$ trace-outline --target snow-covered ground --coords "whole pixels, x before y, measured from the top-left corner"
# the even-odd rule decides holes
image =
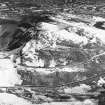
[[[33,104],[26,100],[11,94],[4,93],[0,93],[0,105],[97,105],[97,103],[93,100],[91,100],[87,99],[81,102],[82,101],[78,101],[74,99],[73,101],[69,102],[53,102],[49,103],[37,104]]]
[[[82,94],[83,93],[87,93],[90,89],[91,91],[91,87],[89,85],[81,84],[82,85],[71,88],[66,88],[64,89],[65,93],[78,93]]]
[[[69,22],[64,20],[65,21],[61,21],[60,19],[57,20],[63,24],[55,25],[54,25],[46,23],[42,23],[40,28],[47,32],[46,37],[48,38],[43,38],[43,32],[41,33],[40,34],[41,41],[37,42],[39,43],[38,44],[32,41],[32,42],[27,43],[27,44],[23,50],[23,53],[27,55],[28,58],[31,58],[32,62],[26,61],[25,64],[29,66],[38,66],[42,67],[44,66],[44,62],[42,59],[38,59],[37,55],[35,55],[35,49],[42,49],[47,46],[48,47],[52,47],[53,49],[57,47],[56,43],[58,42],[56,41],[61,41],[65,40],[69,42],[70,41],[71,41],[75,44],[85,45],[88,44],[89,40],[89,37],[93,37],[93,40],[92,38],[91,43],[96,43],[96,39],[98,38],[102,44],[105,44],[105,30],[98,29],[92,26],[93,25],[88,25],[84,23]],[[21,82],[20,76],[17,73],[16,69],[10,59],[0,59],[0,86],[15,86],[15,84],[21,84],[22,80]],[[21,98],[11,94],[5,93],[0,93],[0,105],[31,105],[33,104],[29,102],[24,99]],[[44,103],[41,105],[97,105],[92,100],[88,100],[88,99],[82,102],[76,100],[71,102],[60,102]],[[65,89],[65,92],[69,93],[72,92],[84,92],[84,88],[79,88],[82,86],[79,86],[71,89],[69,88]],[[63,71],[70,72],[78,71],[80,70],[76,67],[72,68],[67,68],[67,67],[60,70]],[[105,19],[104,19],[100,17],[93,17],[94,22],[101,21],[105,20]],[[38,68],[37,70],[38,72],[51,73],[51,72],[44,69]],[[76,33],[79,29],[83,29],[84,36],[81,36]],[[53,59],[51,62],[50,60],[50,67],[55,67],[56,63]],[[88,87],[84,86],[85,87],[85,91],[90,89],[89,85]],[[53,44],[51,46],[51,40]],[[72,18],[74,17],[71,14]],[[44,43],[41,43],[42,40]],[[35,105],[34,103],[33,105]]]
[[[15,69],[14,66],[11,60],[9,59],[0,59],[0,87],[4,87],[8,86],[6,87],[10,86],[14,86],[16,84],[21,84],[22,80],[21,80],[19,75],[17,73],[16,67]]]
[[[0,93],[0,105],[32,105],[32,104],[24,99],[18,97],[14,95],[5,93]]]

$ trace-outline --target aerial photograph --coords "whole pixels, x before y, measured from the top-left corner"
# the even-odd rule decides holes
[[[0,0],[0,105],[105,105],[105,0]]]

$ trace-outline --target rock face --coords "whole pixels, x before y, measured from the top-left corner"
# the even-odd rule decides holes
[[[7,52],[11,51],[21,48],[21,46],[22,46],[28,42],[31,38],[31,30],[27,30],[31,28],[32,27],[27,24],[27,27],[26,24],[22,24],[22,23],[18,25],[19,24],[6,23],[8,24],[2,24],[1,26],[0,33],[1,31],[0,36],[0,50],[3,51],[9,51]]]

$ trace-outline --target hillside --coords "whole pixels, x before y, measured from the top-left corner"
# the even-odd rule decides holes
[[[89,102],[89,105],[97,105],[99,99],[100,91],[104,91],[103,87],[105,83],[105,35],[105,17],[104,13],[105,11],[104,7],[105,3],[102,0],[99,2],[95,0],[86,1],[82,0],[30,0],[32,1],[26,0],[24,3],[24,0],[16,0],[14,3],[14,0],[7,1],[1,0],[0,13],[0,105],[34,105],[38,104],[40,105],[44,105],[50,104],[55,105],[59,104],[64,105],[87,105]],[[102,98],[105,96],[101,96]]]

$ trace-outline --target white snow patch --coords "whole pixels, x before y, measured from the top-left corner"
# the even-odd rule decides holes
[[[84,29],[84,31],[89,33],[89,35],[91,35],[95,38],[101,39],[99,40],[103,42],[101,43],[105,43],[105,30],[99,29],[92,26],[87,25],[83,23],[76,23],[74,22],[70,24],[72,25],[72,26],[78,29],[78,28],[83,29]],[[79,37],[78,38],[79,40]],[[85,40],[84,41],[85,43]]]
[[[24,63],[28,66],[39,67],[44,67],[44,60],[40,59],[35,59],[35,58],[31,61],[33,62],[27,61]]]
[[[85,36],[81,36],[72,31],[70,32],[68,31],[64,28],[59,29],[58,26],[59,28],[59,26],[47,23],[42,23],[45,25],[42,25],[42,30],[46,32],[42,32],[41,35],[47,36],[49,38],[45,39],[47,43],[49,39],[49,43],[51,41],[53,41],[53,44],[55,45],[53,45],[55,49],[57,40],[58,39],[62,41],[65,40],[67,41],[71,41],[75,44],[81,44],[79,43],[86,44],[88,43],[88,38]],[[81,25],[82,24],[83,27],[84,26],[85,27],[83,23],[81,23],[81,24],[78,24],[74,22],[70,23],[74,28],[75,26],[77,31],[77,26],[80,27],[81,27]]]
[[[90,100],[87,101],[86,99],[86,101],[87,103],[75,100],[76,101],[68,102],[58,102],[46,103],[40,104],[43,105],[97,105],[97,104]]]
[[[62,40],[71,41],[69,40],[73,41],[74,44],[78,44],[82,43],[87,44],[88,43],[88,39],[87,38],[83,36],[79,36],[78,34],[71,32],[69,32],[65,30],[62,30],[58,32],[58,36],[59,34],[58,38]]]
[[[69,32],[64,29],[68,26],[73,27],[75,27],[78,31],[78,28],[82,28],[83,29],[91,35],[94,35],[92,36],[99,38],[104,44],[105,42],[105,35],[104,37],[105,33],[105,30],[99,29],[92,26],[90,26],[84,23],[68,22],[66,20],[60,19],[54,19],[60,23],[63,23],[59,25],[60,24],[42,23],[41,25],[41,29],[46,31],[58,33],[54,35],[57,35],[55,36],[62,40],[71,40],[75,43],[79,44],[80,43],[87,44],[88,42],[88,38],[87,40],[86,36],[80,36],[74,32]],[[93,19],[95,22],[100,21],[105,21],[105,19],[101,17],[99,17],[93,16]],[[51,37],[52,33],[51,35],[48,37]],[[61,27],[63,28],[60,28]]]
[[[46,68],[36,68],[38,69],[34,69],[38,72],[44,74],[49,74],[55,72],[55,70],[46,70]]]
[[[83,105],[97,105],[91,101],[93,100],[87,99],[83,102]]]
[[[4,93],[0,93],[0,105],[32,105],[32,104],[24,99],[18,97],[12,94]]]
[[[59,72],[65,71],[66,72],[80,72],[78,71],[83,72],[85,71],[85,69],[76,67],[66,67],[60,68],[56,68],[56,69],[55,71],[54,65],[49,65],[52,66],[50,69],[44,68],[40,68],[34,69],[38,72],[44,74],[48,74],[56,72],[56,70]]]
[[[21,84],[22,81],[21,81],[20,77],[17,73],[16,69],[14,67],[12,62],[8,59],[0,59],[0,86],[14,86],[16,84]]]
[[[30,102],[22,98],[16,96],[12,94],[4,93],[0,93],[0,105],[96,105],[93,101],[88,99],[82,102],[80,101],[75,100],[70,102],[55,102],[47,103],[37,104],[33,104]]]
[[[59,29],[57,25],[52,24],[44,22],[43,22],[39,25],[38,29],[44,30],[55,31],[59,31]]]
[[[88,85],[82,84],[79,86],[78,86],[71,88],[68,87],[64,89],[65,93],[85,93],[92,88]]]
[[[100,77],[97,83],[98,86],[103,86],[101,85],[105,84],[105,79],[101,77]]]
[[[101,21],[105,21],[105,18],[100,17],[96,16],[93,16],[93,20],[96,22]]]
[[[48,67],[55,67],[56,65],[56,63],[54,59],[53,58],[50,62],[50,66]]]

